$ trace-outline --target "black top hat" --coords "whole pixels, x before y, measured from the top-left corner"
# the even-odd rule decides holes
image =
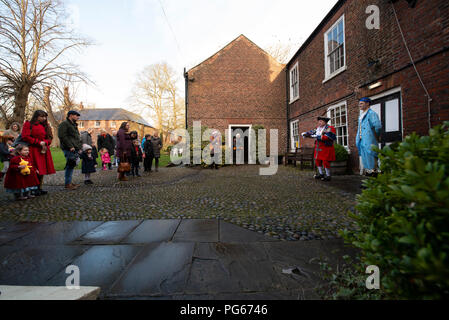
[[[318,121],[321,120],[327,123],[330,121],[330,118],[324,117],[318,117]]]

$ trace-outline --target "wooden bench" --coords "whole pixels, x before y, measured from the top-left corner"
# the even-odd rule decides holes
[[[295,152],[290,152],[285,154],[285,166],[287,166],[292,160],[294,165],[296,168],[296,163],[297,161],[301,162],[301,167],[300,165],[301,170],[303,170],[305,161],[306,162],[310,162],[311,164],[312,170],[315,170],[314,148],[306,147],[302,148],[296,148]]]

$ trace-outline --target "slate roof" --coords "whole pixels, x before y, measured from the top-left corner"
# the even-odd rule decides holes
[[[88,121],[92,120],[96,121],[107,120],[111,121],[113,120],[122,121],[126,121],[126,120],[135,122],[149,127],[155,128],[151,125],[140,116],[134,113],[124,109],[120,108],[108,108],[106,109],[84,109],[78,112],[81,114],[79,121]],[[64,115],[59,112],[54,116],[60,118]]]

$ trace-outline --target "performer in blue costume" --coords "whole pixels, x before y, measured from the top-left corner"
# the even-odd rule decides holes
[[[358,127],[356,142],[359,154],[361,157],[364,171],[367,176],[376,176],[377,172],[378,154],[370,148],[373,146],[378,146],[382,127],[378,114],[370,108],[372,101],[368,98],[362,98],[359,102],[359,107],[361,111]]]

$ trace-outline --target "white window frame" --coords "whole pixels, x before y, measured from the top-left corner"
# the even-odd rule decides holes
[[[324,56],[325,74],[325,78],[323,81],[323,83],[333,78],[347,69],[346,43],[345,30],[346,32],[345,23],[345,15],[343,14],[324,34]],[[334,71],[331,75],[330,70],[330,65],[328,57],[329,54],[328,49],[328,44],[327,40],[328,38],[328,34],[333,31],[333,30],[342,20],[343,22],[343,44],[344,64],[339,69]]]
[[[290,122],[290,134],[291,148],[292,152],[296,151],[296,146],[294,136],[294,124],[297,124],[298,148],[300,147],[300,141],[299,124],[299,120],[295,120]]]
[[[117,122],[113,121],[111,123],[111,128],[116,128],[116,123]]]
[[[101,126],[101,121],[95,121],[95,128],[100,128]],[[99,123],[99,125],[96,124]]]
[[[79,121],[78,123],[78,127],[80,128],[84,128],[84,122],[83,121]]]
[[[327,117],[331,119],[330,121],[330,125],[332,125],[336,130],[337,141],[336,142],[340,144],[338,138],[339,138],[338,132],[338,128],[346,126],[347,145],[345,145],[341,144],[343,146],[348,150],[348,153],[350,151],[349,147],[350,141],[349,129],[348,124],[348,112],[347,101],[343,101],[343,102],[338,103],[329,107],[328,106]],[[346,121],[345,125],[341,125],[337,127],[333,121],[331,114],[331,110],[344,107],[346,111]],[[340,114],[340,119],[341,117],[341,112]]]
[[[290,103],[292,103],[297,100],[299,99],[299,65],[297,61],[294,66],[290,69],[289,73],[290,87]],[[294,76],[296,76],[296,85],[294,82]],[[295,93],[295,89],[296,89],[296,96]]]

